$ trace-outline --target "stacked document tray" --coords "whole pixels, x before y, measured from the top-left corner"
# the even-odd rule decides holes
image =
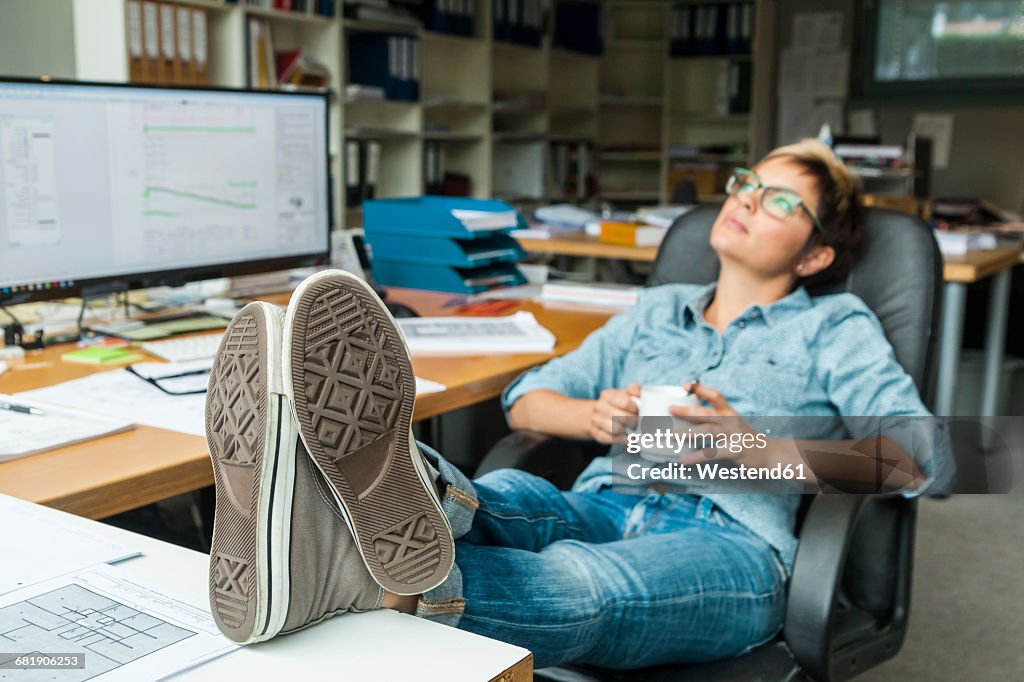
[[[516,265],[526,254],[508,232],[525,226],[525,222],[514,209],[502,201],[433,196],[368,201],[364,203],[364,227],[366,240],[372,252],[372,266],[375,277],[382,285],[461,293],[478,293],[495,287],[521,285],[526,281]]]

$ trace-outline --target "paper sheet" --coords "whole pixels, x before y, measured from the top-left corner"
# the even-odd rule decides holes
[[[64,522],[66,514],[5,495],[0,496],[0,545],[3,549],[3,559],[0,563],[0,594],[102,563],[110,563],[139,555],[140,551],[114,542],[79,525]],[[39,542],[39,538],[45,538],[46,542]]]
[[[397,320],[412,354],[480,354],[503,353],[545,353],[553,350],[556,340],[553,334],[539,324],[532,313],[521,311],[513,315],[501,317],[454,317],[404,318]]]
[[[813,59],[813,91],[816,98],[846,98],[848,94],[850,58],[850,50],[818,50]]]
[[[187,603],[147,586],[130,581],[117,567],[99,565],[89,570],[42,582],[0,596],[0,636],[7,640],[0,662],[5,663],[17,653],[40,652],[81,655],[84,668],[60,670],[54,678],[66,682],[90,680],[112,682],[161,679],[238,649],[220,634],[205,605]]]
[[[133,428],[133,420],[114,419],[81,409],[70,409],[57,404],[49,404],[44,401],[26,400],[22,396],[14,397],[0,395],[0,403],[10,403],[39,410],[40,414],[30,414],[0,409],[0,461],[22,457]],[[96,407],[86,401],[82,407]]]
[[[204,423],[205,394],[181,395],[168,395],[146,382],[122,369],[96,373],[79,379],[17,394],[21,397],[80,408],[89,407],[109,416],[137,423],[201,436],[205,434]]]
[[[76,407],[85,406],[102,412],[105,416],[141,424],[205,437],[205,394],[170,395],[122,369],[94,374],[78,379],[18,394],[18,398]],[[210,360],[198,360],[181,363],[136,363],[132,368],[142,376],[158,378],[210,368]],[[209,380],[208,372],[175,378],[161,379],[160,385],[175,392],[205,389]],[[444,391],[445,385],[417,378],[417,394]],[[0,421],[5,416],[0,410]],[[29,417],[15,415],[25,420]]]
[[[796,47],[782,50],[780,57],[778,88],[778,107],[777,136],[779,144],[788,144],[812,134],[814,102],[813,95],[814,74],[812,70],[812,64],[815,52],[814,48]]]
[[[442,392],[447,389],[445,385],[431,380],[416,377],[416,396],[434,393]]]
[[[827,11],[823,12],[799,12],[794,15],[791,42],[792,46],[802,46],[832,48],[838,48],[841,42],[843,27],[843,13],[839,11]]]

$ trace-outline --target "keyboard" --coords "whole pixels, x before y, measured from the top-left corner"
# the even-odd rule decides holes
[[[192,336],[178,337],[156,341],[146,342],[141,345],[142,349],[150,353],[170,362],[182,362],[207,359],[212,360],[215,355],[224,334],[205,334]]]

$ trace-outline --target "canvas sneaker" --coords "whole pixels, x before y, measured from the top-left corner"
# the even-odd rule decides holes
[[[240,644],[261,641],[304,627],[337,613],[378,608],[383,591],[370,576],[352,538],[341,521],[335,500],[298,439],[296,423],[285,393],[281,371],[283,310],[263,302],[246,305],[229,324],[213,363],[206,405],[206,431],[213,467],[216,491],[215,520],[209,567],[210,611],[223,634]]]
[[[416,382],[404,337],[387,308],[363,280],[345,271],[329,270],[312,275],[295,290],[284,318],[283,386],[293,408],[301,440],[329,487],[372,578],[389,592],[402,595],[420,594],[439,585],[448,575],[454,562],[454,541],[434,483],[413,438],[411,428]]]

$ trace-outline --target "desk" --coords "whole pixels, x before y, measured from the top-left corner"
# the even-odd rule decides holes
[[[1017,247],[969,252],[960,256],[945,255],[944,272],[945,288],[941,329],[935,411],[936,415],[951,415],[954,405],[962,339],[967,285],[993,276],[993,285],[989,295],[984,355],[984,369],[979,416],[996,416],[1001,368],[1004,350],[1012,268],[1019,262],[1021,252]]]
[[[528,650],[395,611],[381,610],[366,613],[341,615],[304,630],[241,649],[176,676],[174,680],[258,680],[321,679],[329,669],[337,679],[366,680],[419,680],[525,682],[532,679],[533,658]],[[56,522],[89,529],[124,545],[141,550],[143,555],[117,564],[130,579],[204,606],[208,598],[208,555],[103,524],[50,510]]]
[[[943,275],[945,283],[939,353],[939,363],[934,413],[938,415],[951,415],[954,406],[962,340],[967,285],[993,276],[993,284],[988,306],[980,416],[995,416],[999,392],[1000,368],[1004,350],[1012,267],[1017,264],[1021,256],[1020,249],[1003,248],[970,252],[964,256],[945,255]],[[583,232],[549,239],[519,239],[520,244],[530,253],[553,254],[653,262],[658,247],[633,247],[604,244]]]
[[[545,239],[515,237],[527,253],[625,260],[643,262],[654,262],[658,250],[658,246],[641,247],[610,244],[600,241],[595,237],[580,231]]]
[[[0,464],[0,492],[91,518],[101,518],[213,484],[208,448],[203,438],[140,425],[135,430]],[[529,311],[559,339],[553,354],[520,354],[413,358],[413,365],[416,375],[445,384],[446,391],[417,398],[414,419],[421,420],[499,396],[506,384],[523,371],[576,348],[589,333],[602,325],[612,313],[595,309],[572,308],[525,301],[517,309]],[[55,347],[27,355],[26,365],[49,364],[34,369],[12,370],[0,377],[0,393],[12,393],[57,383],[106,370],[60,361],[60,354],[69,348]],[[444,306],[453,295],[407,290],[393,290],[392,299],[410,305],[424,315],[456,314]],[[288,296],[267,298],[280,304]]]

